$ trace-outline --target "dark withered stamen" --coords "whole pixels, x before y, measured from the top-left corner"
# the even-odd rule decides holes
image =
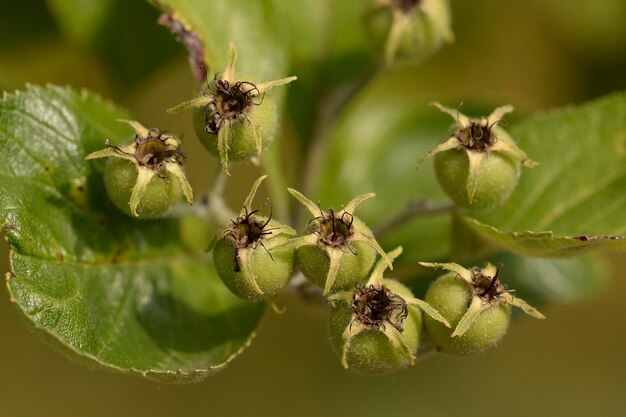
[[[383,285],[381,288],[373,285],[368,286],[360,284],[357,284],[350,306],[353,312],[355,320],[363,325],[378,329],[383,329],[386,324],[389,324],[400,332],[403,332],[403,321],[408,315],[406,303],[403,298],[393,292]]]
[[[207,85],[204,94],[210,100],[205,109],[204,115],[205,127],[205,131],[212,134],[216,134],[224,123],[228,121],[233,122],[238,121],[249,120],[248,114],[249,110],[252,106],[257,106],[262,104],[264,97],[254,83],[247,81],[240,81],[232,84],[227,80],[221,79],[216,73],[212,82]]]
[[[271,259],[274,259],[272,255],[262,242],[262,240],[271,235],[276,228],[267,228],[271,220],[272,212],[271,207],[269,218],[265,221],[258,221],[254,215],[260,210],[254,210],[248,213],[245,209],[244,214],[236,219],[231,221],[232,225],[223,232],[223,239],[228,245],[233,247],[234,253],[234,272],[240,272],[240,265],[239,250],[248,247],[256,248],[259,244],[269,254]]]

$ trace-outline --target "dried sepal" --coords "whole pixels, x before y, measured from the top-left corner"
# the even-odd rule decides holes
[[[236,256],[238,257],[238,262],[243,272],[241,275],[246,281],[251,288],[259,295],[263,295],[263,292],[259,286],[257,282],[255,273],[252,269],[250,259],[251,252],[254,248],[248,247],[246,248],[241,248],[237,250],[238,252]]]
[[[451,327],[448,321],[434,308],[430,304],[423,300],[412,297],[405,297],[405,300],[408,305],[412,305],[416,306],[429,316],[435,320],[439,321],[447,327]]]
[[[420,265],[431,268],[436,269],[444,269],[449,271],[454,272],[461,278],[467,282],[471,284],[472,278],[472,273],[468,270],[460,265],[455,263],[439,263],[419,262]]]
[[[133,187],[129,203],[131,212],[134,216],[138,216],[137,209],[138,206],[145,190],[155,174],[155,171],[142,167],[137,167],[138,171],[137,179],[134,187]]]
[[[449,108],[437,102],[429,103],[453,118],[456,123],[455,133],[442,144],[438,145],[426,154],[418,163],[418,167],[427,159],[439,153],[453,149],[465,149],[470,159],[470,170],[479,168],[481,164],[476,164],[473,169],[471,165],[471,154],[487,154],[491,152],[500,152],[522,163],[529,168],[537,165],[537,163],[529,159],[523,151],[517,147],[511,137],[499,125],[505,115],[513,111],[513,106],[509,105],[500,106],[493,110],[489,117],[471,118],[465,115],[458,110]],[[478,162],[482,162],[481,158]]]
[[[267,177],[267,175],[263,175],[256,179],[251,188],[243,204],[242,208],[240,212],[240,216],[244,215],[248,213],[252,212],[252,203],[256,195],[258,189],[261,184]]]
[[[343,253],[341,250],[332,248],[327,250],[327,252],[329,259],[329,268],[325,284],[323,291],[323,295],[329,294],[332,287],[335,281],[337,273],[341,265],[341,261]]]
[[[455,329],[452,334],[452,337],[459,337],[463,335],[475,321],[479,316],[484,311],[491,307],[490,303],[483,302],[479,297],[476,296],[472,297],[471,302],[466,312],[458,323]]]
[[[320,210],[319,206],[298,191],[292,188],[288,188],[288,192],[302,204],[313,216],[317,216]]]

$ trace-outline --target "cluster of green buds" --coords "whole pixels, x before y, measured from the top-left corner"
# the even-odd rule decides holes
[[[258,83],[238,78],[235,71],[237,52],[234,44],[230,42],[226,65],[221,74],[216,74],[199,97],[183,103],[168,110],[173,113],[193,109],[194,128],[201,143],[212,154],[218,156],[225,172],[229,174],[228,160],[239,161],[257,158],[275,136],[278,124],[278,113],[275,101],[265,94],[273,88],[290,83],[298,78],[294,76],[276,80]]]
[[[440,350],[451,354],[466,355],[482,351],[497,344],[506,333],[510,320],[510,306],[517,307],[530,316],[540,319],[545,318],[542,314],[519,297],[515,297],[507,286],[501,283],[499,275],[502,265],[497,268],[489,263],[483,268],[475,267],[467,269],[455,263],[430,263],[420,262],[422,266],[445,269],[450,272],[440,277],[432,283],[425,296],[425,300],[442,314],[452,326],[452,328],[442,326],[438,321],[426,319],[425,324],[431,342]]]
[[[440,185],[458,206],[482,209],[495,207],[506,201],[516,186],[521,172],[521,166],[534,167],[537,163],[529,159],[523,151],[517,147],[514,141],[506,131],[499,126],[504,115],[513,111],[513,107],[509,105],[496,108],[488,117],[474,119],[438,103],[433,103],[437,108],[453,117],[456,122],[455,130],[451,137],[428,152],[418,163],[418,168],[426,160],[435,156],[435,169]]]
[[[136,132],[134,140],[131,144],[124,146],[116,146],[105,140],[106,148],[92,153],[86,156],[86,160],[108,157],[104,175],[104,181],[108,196],[117,207],[124,212],[134,217],[151,218],[163,215],[180,197],[181,190],[190,205],[193,201],[193,192],[181,165],[186,158],[186,154],[179,150],[179,143],[175,136],[156,128],[147,129],[137,121],[119,120],[130,125]]]
[[[398,60],[418,61],[427,58],[440,49],[443,45],[455,41],[451,26],[451,16],[449,0],[373,0],[371,8],[366,16],[369,30],[375,40],[380,38],[386,64],[390,64]]]

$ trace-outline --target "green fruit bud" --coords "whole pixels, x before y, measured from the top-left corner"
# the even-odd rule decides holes
[[[132,126],[136,132],[135,140],[132,144],[122,147],[114,146],[107,140],[105,149],[89,154],[86,159],[95,159],[105,157],[111,157],[107,163],[104,174],[104,181],[108,196],[117,207],[128,215],[144,218],[152,218],[161,216],[175,203],[179,200],[181,189],[190,205],[193,201],[193,196],[191,188],[182,169],[181,164],[187,156],[179,150],[179,144],[174,136],[158,129],[147,129],[137,122],[121,120]]]
[[[384,50],[385,61],[389,64],[399,60],[416,62],[429,57],[441,48],[444,44],[453,42],[454,36],[451,27],[451,14],[448,0],[373,0],[371,8],[366,15],[366,25],[371,36],[377,46]]]
[[[294,77],[259,83],[248,80],[240,80],[235,73],[237,55],[235,45],[230,43],[226,66],[221,76],[217,74],[199,97],[168,110],[170,113],[193,109],[193,123],[198,138],[207,150],[220,158],[224,171],[229,174],[228,160],[240,161],[258,157],[274,137],[278,123],[278,114],[275,102],[271,97],[265,97],[265,93],[275,87],[290,83],[298,78]]]
[[[170,177],[162,178],[154,175],[147,185],[133,213],[129,204],[133,189],[138,179],[138,171],[136,165],[125,159],[111,158],[107,162],[104,174],[104,184],[109,197],[116,207],[128,215],[147,219],[159,217],[168,211],[180,198],[181,189],[179,181]]]
[[[494,346],[500,341],[507,331],[510,319],[510,309],[508,305],[502,304],[496,304],[485,310],[466,332],[462,337],[451,337],[453,330],[467,311],[472,297],[471,289],[467,283],[458,279],[455,273],[447,273],[433,282],[426,294],[425,300],[440,312],[451,324],[452,328],[448,328],[433,320],[425,320],[426,329],[432,344],[444,352],[457,355],[466,355],[479,352]]]
[[[212,246],[213,252],[213,261],[219,276],[227,287],[235,294],[243,299],[254,301],[270,297],[285,286],[293,275],[295,267],[295,250],[291,248],[277,248],[285,243],[296,234],[294,230],[271,219],[271,212],[269,218],[258,216],[258,210],[251,210],[251,203],[258,187],[267,176],[262,176],[255,182],[238,218],[231,221],[231,225],[219,233]]]
[[[360,284],[353,290],[336,293],[328,298],[332,303],[329,329],[332,342],[341,358],[342,366],[361,374],[386,374],[413,364],[419,346],[422,323],[422,311],[447,324],[444,318],[425,302],[414,297],[409,289],[397,281],[383,278],[383,273],[388,264],[380,259],[366,285]],[[388,254],[389,259],[393,259],[401,253],[402,248],[398,248]]]
[[[505,202],[511,194],[517,184],[521,170],[521,163],[503,154],[493,153],[484,159],[476,176],[476,187],[474,191],[472,202],[470,203],[468,190],[469,160],[467,153],[463,151],[449,150],[437,154],[434,159],[435,163],[435,171],[440,184],[452,200],[459,206],[481,209],[496,207]]]
[[[361,374],[384,374],[392,372],[412,364],[419,344],[422,322],[421,310],[414,306],[408,306],[401,296],[412,296],[410,290],[397,281],[385,280],[383,287],[359,286],[353,291],[351,303],[335,302],[330,314],[329,331],[333,345],[340,356],[345,357],[343,366]],[[366,328],[356,335],[351,336],[350,343],[346,346],[343,335],[349,328],[360,325]],[[393,342],[384,332],[399,332],[398,341]]]
[[[501,266],[497,269],[489,264],[483,269],[476,267],[468,270],[456,264],[442,264],[420,263],[425,266],[447,269],[451,271],[433,282],[426,293],[425,300],[442,314],[451,324],[452,328],[443,327],[439,322],[426,318],[425,324],[431,343],[440,350],[453,355],[467,355],[483,351],[496,345],[507,332],[510,320],[510,306],[520,307],[524,312],[537,318],[545,318],[542,314],[518,297],[513,297],[510,290],[499,281],[499,273]]]
[[[371,193],[357,197],[347,204],[344,209],[337,213],[332,210],[324,211],[314,203],[296,190],[290,188],[288,191],[305,206],[314,217],[309,224],[308,234],[291,240],[286,246],[297,248],[298,265],[303,273],[311,282],[324,289],[324,296],[332,291],[353,287],[358,282],[364,279],[374,263],[377,251],[391,268],[391,263],[367,226],[353,215],[358,205],[375,195]]]
[[[445,107],[437,103],[433,103],[436,107],[452,116],[457,121],[457,128],[454,134],[445,142],[435,147],[418,162],[418,167],[428,158],[435,156],[435,166],[437,177],[442,187],[458,206],[485,209],[500,205],[510,196],[518,182],[522,164],[528,167],[537,166],[536,162],[530,160],[515,144],[513,140],[504,129],[497,126],[503,116],[513,110],[512,106],[503,106],[496,109],[486,118],[472,119],[454,110]]]

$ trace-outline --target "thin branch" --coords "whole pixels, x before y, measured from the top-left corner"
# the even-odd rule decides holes
[[[451,212],[457,207],[453,204],[436,204],[423,199],[409,201],[403,211],[402,211],[383,224],[376,228],[374,235],[378,238],[376,239],[381,239],[395,231],[400,227],[417,218],[431,216],[443,213]]]

